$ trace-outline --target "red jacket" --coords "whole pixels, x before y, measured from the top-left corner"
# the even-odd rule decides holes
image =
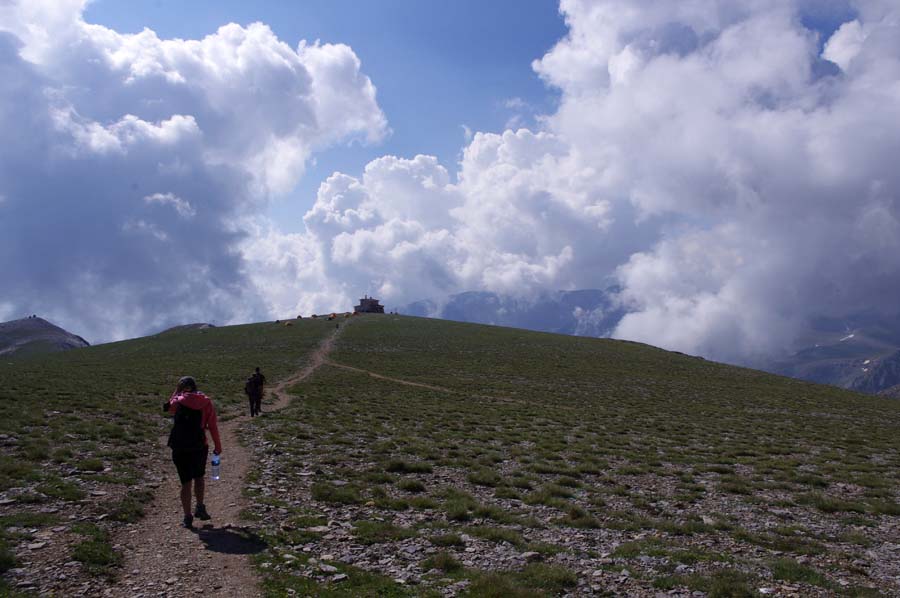
[[[217,423],[217,418],[215,410],[211,400],[204,394],[200,392],[185,392],[179,393],[175,392],[170,398],[168,404],[169,413],[174,414],[178,406],[182,404],[191,409],[199,410],[202,412],[201,419],[201,426],[204,430],[209,430],[214,443],[214,448],[217,453],[222,453],[222,448]],[[204,432],[204,443],[208,446],[206,434]]]

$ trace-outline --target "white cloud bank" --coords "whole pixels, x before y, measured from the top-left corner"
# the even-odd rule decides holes
[[[743,362],[786,349],[812,315],[839,315],[865,310],[893,314],[900,278],[900,173],[894,165],[900,149],[900,8],[891,0],[780,0],[671,2],[667,0],[562,0],[569,34],[532,65],[539,76],[562,93],[557,111],[538,118],[539,128],[473,134],[463,152],[458,177],[430,156],[377,158],[360,174],[336,173],[323,182],[302,234],[286,234],[251,215],[267,196],[290,188],[315,150],[354,135],[374,142],[387,130],[371,85],[352,50],[342,45],[286,46],[263,25],[227,26],[201,41],[161,40],[150,30],[130,36],[83,23],[76,1],[67,19],[37,3],[3,5],[0,23],[14,23],[0,47],[5,85],[0,91],[0,124],[23,142],[0,149],[0,265],[23,281],[3,303],[32,313],[93,314],[90,325],[72,328],[114,337],[141,331],[162,320],[217,319],[225,321],[347,308],[365,291],[393,305],[470,289],[525,294],[543,289],[598,288],[617,280],[630,310],[616,335],[721,359]],[[837,30],[819,33],[831,21]]]
[[[450,180],[442,166],[426,155],[407,160],[389,156],[371,162],[361,177],[336,174],[322,184],[315,207],[306,215],[307,234],[279,239],[250,253],[262,279],[304,280],[299,288],[327,289],[323,296],[302,295],[288,285],[270,298],[275,306],[303,310],[346,305],[362,290],[378,294],[394,304],[464,290],[480,289],[519,294],[535,289],[603,287],[612,275],[623,288],[621,298],[633,311],[621,323],[615,335],[721,359],[745,362],[786,350],[813,315],[843,315],[866,310],[894,314],[900,275],[900,178],[895,163],[900,147],[900,7],[888,0],[818,2],[773,0],[705,2],[562,0],[570,34],[533,65],[537,74],[563,92],[558,110],[540,119],[541,129],[475,134],[463,154],[458,180]],[[826,40],[815,23],[849,19]],[[303,257],[285,261],[284,252]]]
[[[289,190],[298,180],[310,155],[318,149],[352,137],[375,142],[386,133],[386,121],[377,104],[374,85],[360,70],[360,61],[347,45],[300,43],[295,49],[278,39],[265,24],[227,25],[201,40],[162,40],[151,29],[129,36],[82,20],[83,1],[24,0],[0,3],[0,130],[4,130],[0,159],[0,261],[7,314],[41,313],[94,340],[119,338],[190,320],[238,321],[266,316],[265,306],[246,279],[239,243],[249,234],[239,222],[258,211],[268,196]]]

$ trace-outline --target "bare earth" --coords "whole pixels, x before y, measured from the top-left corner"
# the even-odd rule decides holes
[[[195,530],[184,529],[181,525],[182,513],[178,496],[180,487],[165,438],[160,439],[159,458],[168,465],[146,515],[140,522],[126,530],[118,543],[125,553],[122,574],[116,584],[103,592],[106,596],[157,597],[173,598],[185,596],[248,597],[262,596],[248,555],[260,552],[265,546],[241,520],[241,512],[247,506],[243,491],[247,471],[252,464],[250,452],[238,442],[237,428],[250,423],[247,412],[219,425],[222,444],[222,478],[215,482],[207,480],[205,501],[212,520],[207,522],[195,520]],[[282,381],[270,391],[269,401],[263,403],[264,414],[285,407],[290,399],[286,389],[307,377],[325,362],[338,333],[339,328],[323,342],[311,357],[309,364],[295,375]]]

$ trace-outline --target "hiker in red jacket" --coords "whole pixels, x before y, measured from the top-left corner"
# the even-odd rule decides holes
[[[184,377],[179,380],[176,390],[163,406],[163,410],[174,415],[174,422],[168,442],[181,484],[180,497],[184,513],[183,527],[192,528],[194,516],[204,521],[211,519],[204,504],[205,486],[204,474],[208,450],[206,431],[210,431],[214,444],[214,454],[221,454],[222,450],[217,423],[216,413],[212,402],[205,394],[198,392],[195,380],[191,377]],[[196,510],[191,514],[191,491],[192,481],[196,500]]]

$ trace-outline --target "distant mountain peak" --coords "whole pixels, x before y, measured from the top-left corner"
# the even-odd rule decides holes
[[[474,323],[494,325],[579,336],[602,337],[610,336],[625,312],[615,299],[618,288],[612,287],[603,290],[591,289],[567,291],[548,291],[528,296],[505,295],[487,291],[467,291],[439,300],[423,300],[398,308],[400,314]]]
[[[80,336],[71,333],[36,315],[32,315],[21,319],[0,323],[0,356],[9,357],[16,357],[34,354],[56,352],[89,346],[88,342]]]

